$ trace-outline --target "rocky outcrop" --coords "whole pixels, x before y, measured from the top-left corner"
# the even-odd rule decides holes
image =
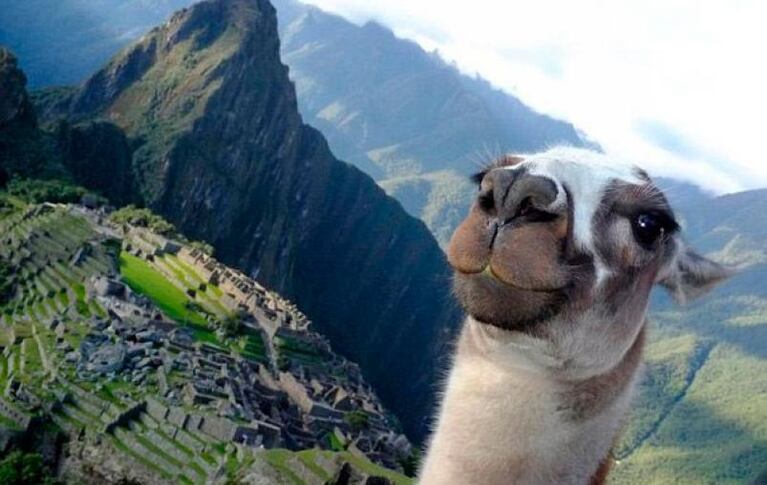
[[[64,174],[53,138],[39,129],[36,117],[26,89],[26,78],[23,72],[19,69],[16,57],[7,49],[0,45],[0,178],[7,178],[15,173],[24,176],[44,176],[50,174]]]
[[[112,123],[104,121],[86,122],[74,124],[63,122],[56,127],[56,137],[64,165],[79,184],[99,191],[108,197],[113,204],[124,205],[139,201],[132,166],[132,150],[123,131]]]
[[[361,171],[334,158],[321,134],[302,123],[286,67],[280,61],[275,11],[266,0],[219,0],[203,2],[174,15],[169,22],[150,33],[95,75],[64,104],[66,117],[76,120],[103,118],[123,128],[134,150],[132,160],[139,189],[146,202],[177,225],[189,237],[211,242],[222,262],[237,266],[297,303],[338,350],[359,364],[386,404],[399,415],[411,436],[422,437],[431,408],[440,359],[460,317],[449,298],[449,272],[442,253],[425,226],[410,216]]]
[[[132,171],[132,151],[122,130],[112,123],[101,121],[72,124],[66,121],[60,121],[53,130],[48,131],[39,126],[36,113],[26,89],[26,77],[18,67],[16,57],[7,49],[0,46],[0,177],[14,175],[31,178],[54,178],[75,179],[79,184],[102,193],[118,204],[125,204],[136,200]],[[51,96],[50,103],[54,104],[60,100]]]
[[[18,67],[16,57],[7,49],[0,45],[0,127],[4,127],[12,122],[24,122],[32,126],[35,124],[35,120],[28,97],[26,90],[26,78],[24,74]]]

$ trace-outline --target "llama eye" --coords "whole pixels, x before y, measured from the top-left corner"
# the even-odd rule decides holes
[[[632,222],[633,233],[638,243],[647,249],[652,249],[661,236],[668,232],[672,231],[675,225],[669,218],[657,213],[651,212],[643,212],[635,216]]]

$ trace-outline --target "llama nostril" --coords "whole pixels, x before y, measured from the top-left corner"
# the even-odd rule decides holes
[[[494,199],[494,195],[492,189],[490,189],[481,192],[478,197],[478,203],[480,208],[484,211],[489,213],[493,211],[495,204]]]

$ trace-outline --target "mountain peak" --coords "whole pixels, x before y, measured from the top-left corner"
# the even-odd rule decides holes
[[[0,46],[0,127],[18,119],[23,119],[34,124],[34,118],[29,101],[26,89],[26,77],[23,72],[19,69],[17,59],[13,53],[7,48]]]

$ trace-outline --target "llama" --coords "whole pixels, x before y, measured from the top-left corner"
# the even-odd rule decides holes
[[[730,275],[730,270],[695,253],[681,240],[679,226],[664,195],[643,170],[615,163],[604,155],[581,149],[557,148],[534,156],[504,156],[476,177],[480,190],[468,216],[452,236],[447,257],[455,272],[454,291],[467,316],[456,346],[436,424],[419,477],[421,485],[514,484],[603,484],[610,467],[610,451],[625,420],[641,368],[649,294],[656,283],[665,287],[680,303],[700,295]]]

